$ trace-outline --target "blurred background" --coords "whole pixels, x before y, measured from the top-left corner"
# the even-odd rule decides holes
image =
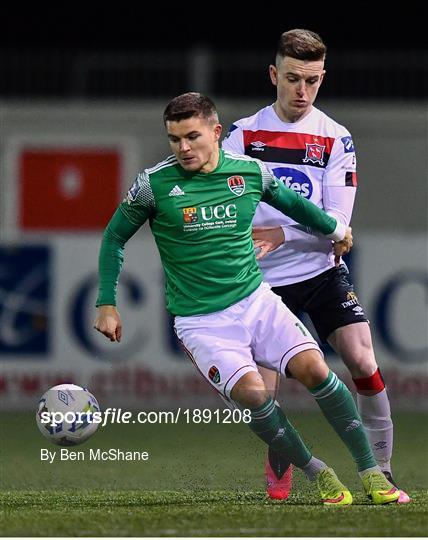
[[[118,300],[124,323],[124,339],[120,345],[107,343],[92,329],[97,282],[97,257],[102,230],[139,170],[153,165],[170,153],[162,124],[162,111],[172,97],[186,91],[203,91],[215,100],[226,133],[229,124],[274,101],[274,90],[268,79],[268,65],[273,61],[277,40],[283,31],[298,27],[318,31],[328,46],[327,73],[316,105],[352,132],[357,151],[359,186],[353,220],[355,243],[349,262],[357,291],[370,316],[377,355],[395,408],[426,409],[428,390],[427,359],[428,355],[427,136],[428,57],[426,37],[417,14],[386,23],[386,18],[355,12],[346,5],[329,12],[321,5],[292,12],[267,4],[239,8],[244,12],[232,18],[222,5],[184,7],[148,15],[125,5],[115,11],[92,8],[2,15],[0,38],[0,404],[2,409],[34,409],[41,394],[56,383],[71,382],[88,386],[102,404],[136,408],[181,406],[196,404],[220,406],[216,397],[176,346],[171,319],[164,309],[163,272],[147,225],[128,244]],[[288,407],[300,409],[311,406],[303,389],[286,381],[283,394]],[[326,350],[330,366],[350,381],[340,362]]]

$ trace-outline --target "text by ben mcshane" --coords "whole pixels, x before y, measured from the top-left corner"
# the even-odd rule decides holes
[[[92,461],[149,461],[149,453],[146,451],[124,451],[117,448],[112,448],[107,450],[95,449],[91,448],[85,451],[77,451],[66,448],[62,448],[59,450],[51,451],[45,448],[40,448],[40,457],[41,461],[47,461],[48,463],[52,463],[56,460],[63,461],[83,461],[87,460]]]

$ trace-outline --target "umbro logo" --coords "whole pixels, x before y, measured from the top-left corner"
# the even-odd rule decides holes
[[[264,148],[266,145],[267,144],[260,141],[253,141],[255,142],[251,142],[251,146],[252,146],[254,151],[264,151]]]
[[[174,185],[176,186],[169,192],[169,195],[170,197],[179,196],[185,195],[185,193],[178,185]]]
[[[387,447],[387,442],[385,441],[380,441],[378,442],[377,442],[373,445],[378,449],[383,449]]]

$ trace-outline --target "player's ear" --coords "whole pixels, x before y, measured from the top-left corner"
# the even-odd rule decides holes
[[[269,73],[271,81],[274,86],[277,86],[278,79],[277,74],[277,70],[276,66],[271,64],[269,67]]]
[[[215,140],[217,141],[220,139],[222,131],[222,125],[218,123],[214,126],[214,128]]]
[[[320,81],[319,85],[321,85],[324,79],[325,73],[326,75],[326,70],[323,70],[320,77]]]

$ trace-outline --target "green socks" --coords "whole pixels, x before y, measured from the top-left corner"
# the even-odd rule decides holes
[[[358,471],[361,471],[377,465],[373,455],[368,439],[363,427],[362,422],[351,393],[341,380],[332,372],[330,371],[326,380],[321,384],[309,390],[317,401],[325,417],[348,448],[354,459],[357,465]]]
[[[315,398],[325,417],[345,444],[356,462],[358,471],[363,471],[377,465],[361,420],[351,393],[331,370],[326,380],[318,386],[311,389],[311,393]],[[308,464],[312,455],[295,429],[290,423],[280,407],[276,406],[270,397],[262,406],[251,411],[252,420],[249,425],[253,432],[279,454],[283,456],[296,466],[302,468]]]
[[[295,429],[290,423],[280,408],[276,406],[272,398],[270,397],[261,407],[251,410],[251,421],[249,425],[253,432],[274,450],[285,457],[296,466],[301,468],[307,465],[312,456],[309,450],[304,443]]]

